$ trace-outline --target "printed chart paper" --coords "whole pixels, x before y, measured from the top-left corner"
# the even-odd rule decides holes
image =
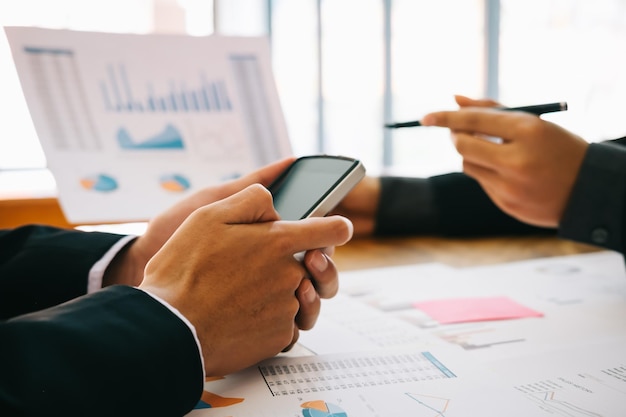
[[[145,221],[187,195],[205,186],[237,177],[292,153],[271,69],[268,41],[264,38],[196,37],[177,35],[144,35],[110,34],[7,26],[6,32],[27,103],[50,169],[55,177],[62,207],[69,222],[90,223],[124,221]]]
[[[468,416],[468,410],[479,410],[481,416],[529,416],[535,408],[531,403],[520,401],[521,395],[514,390],[503,388],[496,379],[489,377],[489,371],[477,372],[470,370],[450,352],[387,350],[383,352],[363,352],[358,354],[326,355],[295,358],[278,358],[265,361],[244,371],[221,378],[210,378],[205,384],[203,398],[188,416],[193,417],[229,416],[246,417],[345,417]],[[515,400],[519,402],[513,410],[508,409]],[[475,392],[484,392],[488,397],[478,396]]]

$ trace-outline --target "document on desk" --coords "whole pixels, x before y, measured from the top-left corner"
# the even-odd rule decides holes
[[[483,369],[479,372],[468,368],[450,351],[386,350],[354,354],[332,355],[272,359],[239,373],[205,383],[203,398],[189,416],[283,417],[287,416],[322,417],[356,417],[459,416],[478,415],[482,417],[519,416],[529,417],[536,408],[513,389],[503,389],[496,378],[485,377],[491,372]]]
[[[315,329],[300,334],[301,351],[316,354],[273,358],[239,373],[208,380],[201,400],[190,416],[282,417],[287,416],[321,417],[470,416],[623,417],[626,401],[626,276],[622,256],[612,252],[550,258],[482,267],[458,269],[439,264],[426,264],[345,272],[340,275],[340,295],[325,301]],[[489,297],[503,295],[541,312],[544,316],[466,323],[439,323],[414,306],[415,301],[453,297]]]
[[[547,415],[569,417],[610,416],[622,416],[626,414],[626,338],[617,337],[610,340],[596,341],[538,355],[520,355],[514,360],[499,361],[492,364],[502,378],[503,384],[512,387],[538,410],[544,411]]]
[[[263,38],[244,37],[109,34],[7,26],[6,32],[24,94],[49,167],[55,177],[62,207],[69,221],[76,223],[92,223],[116,221],[144,221],[200,188],[239,176],[265,164],[291,154],[291,149],[271,69],[268,40]]]
[[[428,348],[442,344],[458,346],[475,360],[486,361],[514,357],[520,354],[539,353],[560,346],[565,348],[592,340],[600,340],[610,335],[620,335],[626,333],[626,275],[622,255],[609,251],[582,255],[549,258],[487,266],[457,269],[438,264],[417,265],[346,272],[342,273],[339,297],[325,301],[315,331],[303,332],[299,341],[318,355],[358,349],[402,347],[413,344]],[[496,297],[505,297],[534,311],[542,313],[543,317],[527,316],[505,320],[498,319],[456,323],[440,323],[422,310],[416,308],[416,303],[444,299],[490,299]]]
[[[210,378],[205,384],[202,398],[188,415],[192,417],[230,416],[247,417],[404,417],[408,416],[441,417],[469,416],[494,417],[506,416],[587,417],[593,416],[622,417],[626,400],[626,356],[623,349],[626,339],[616,339],[535,355],[530,355],[487,365],[473,361],[457,350],[441,348],[427,350],[415,349],[409,350],[387,349],[381,351],[271,359],[238,373],[221,378]]]

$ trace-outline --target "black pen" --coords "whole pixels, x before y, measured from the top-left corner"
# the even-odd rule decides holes
[[[568,107],[566,102],[554,102],[556,103],[551,103],[517,107],[497,107],[496,109],[507,111],[518,111],[530,113],[538,116],[547,113],[565,111],[569,108]],[[410,121],[408,122],[385,124],[385,128],[396,128],[413,127],[422,126],[421,121]]]

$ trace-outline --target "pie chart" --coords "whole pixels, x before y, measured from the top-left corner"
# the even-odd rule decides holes
[[[186,190],[190,188],[191,184],[189,180],[185,177],[181,175],[177,174],[171,174],[169,175],[165,175],[160,178],[160,184],[162,188],[168,191],[173,192],[181,192]]]
[[[303,417],[348,417],[348,414],[336,405],[320,400],[316,401],[304,402],[301,406],[303,409]]]
[[[118,184],[116,180],[112,177],[104,174],[97,174],[91,176],[82,178],[80,181],[81,186],[85,189],[100,192],[108,192],[116,190],[118,188]]]

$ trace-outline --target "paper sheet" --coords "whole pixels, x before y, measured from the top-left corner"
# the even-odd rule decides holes
[[[489,371],[477,372],[458,361],[447,350],[427,351],[388,350],[381,352],[362,352],[357,354],[325,355],[309,357],[272,359],[239,373],[206,381],[204,398],[188,416],[283,417],[287,416],[322,417],[367,417],[446,416],[450,417],[474,415],[467,410],[480,410],[480,416],[501,416],[504,410],[507,416],[529,416],[534,409],[517,391],[497,385],[498,380]],[[488,397],[475,394],[483,391]],[[509,406],[514,403],[516,407],[509,410]]]
[[[623,257],[612,252],[560,257],[473,268],[457,269],[438,264],[425,264],[347,272],[340,275],[340,295],[325,301],[315,329],[301,333],[300,344],[318,356],[295,356],[274,358],[236,374],[207,380],[202,400],[190,416],[282,417],[287,416],[319,417],[494,416],[583,417],[596,416],[623,417],[626,404],[626,277]],[[546,313],[544,317],[489,322],[440,324],[412,306],[415,301],[467,296],[473,299],[502,294]]]
[[[26,100],[49,167],[55,177],[62,207],[69,221],[77,224],[124,221],[145,221],[187,195],[205,186],[236,177],[292,153],[271,70],[268,41],[264,38],[200,37],[169,35],[136,35],[95,33],[33,28],[6,27],[6,32]]]

